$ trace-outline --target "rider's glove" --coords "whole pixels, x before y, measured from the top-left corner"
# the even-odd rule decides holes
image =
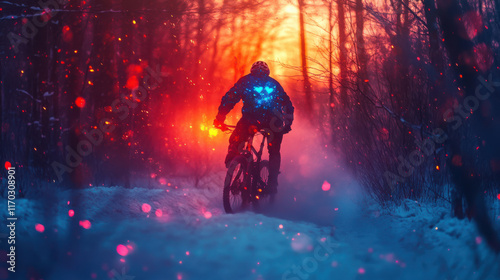
[[[225,116],[221,115],[218,114],[215,119],[213,123],[214,127],[222,129],[225,125],[224,126]]]

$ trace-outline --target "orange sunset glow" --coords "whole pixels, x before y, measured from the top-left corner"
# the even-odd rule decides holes
[[[469,279],[500,280],[500,87],[500,0],[0,0],[0,133],[0,221],[0,280],[23,279],[195,280],[400,279],[415,280]]]

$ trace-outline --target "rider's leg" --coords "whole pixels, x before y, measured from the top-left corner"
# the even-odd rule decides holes
[[[248,130],[248,124],[245,120],[240,120],[237,124],[229,139],[228,153],[225,160],[226,167],[228,167],[233,158],[240,154],[241,149],[244,149],[244,142],[248,139],[249,135]]]
[[[268,145],[269,157],[269,184],[271,193],[276,193],[278,184],[278,178],[280,167],[281,158],[280,149],[283,137],[283,134],[279,133],[274,133],[272,140]]]

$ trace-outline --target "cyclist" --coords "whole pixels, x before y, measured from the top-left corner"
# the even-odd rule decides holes
[[[269,76],[270,72],[268,65],[262,61],[257,61],[252,65],[250,74],[246,75],[239,79],[235,85],[222,97],[221,103],[218,109],[218,113],[214,121],[214,126],[223,130],[226,129],[224,122],[227,115],[241,99],[243,100],[242,117],[238,122],[229,140],[229,144],[228,153],[225,160],[226,167],[228,167],[233,158],[240,154],[240,150],[244,149],[244,144],[248,137],[259,130],[264,129],[270,133],[268,138],[269,166],[269,181],[270,193],[276,193],[278,184],[278,177],[281,159],[280,150],[283,135],[291,131],[291,127],[293,120],[294,108],[289,97],[285,92],[281,85],[274,79]]]

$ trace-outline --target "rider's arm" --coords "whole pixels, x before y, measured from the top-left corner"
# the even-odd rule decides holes
[[[221,103],[218,109],[218,113],[217,117],[222,119],[223,117],[222,122],[225,117],[234,107],[242,98],[244,88],[243,83],[244,85],[243,78],[242,77],[222,98]]]
[[[281,92],[281,100],[282,104],[281,104],[284,110],[285,121],[287,122],[287,125],[291,126],[292,123],[294,119],[294,108],[291,101],[289,97],[280,84],[279,87],[279,92]]]

